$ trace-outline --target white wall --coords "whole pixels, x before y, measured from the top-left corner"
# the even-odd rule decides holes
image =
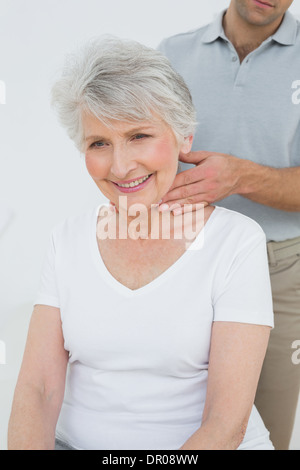
[[[36,293],[45,246],[50,229],[59,221],[71,214],[98,203],[102,196],[87,175],[82,158],[60,128],[49,104],[49,90],[66,53],[89,38],[106,33],[137,40],[155,48],[164,37],[197,27],[211,21],[216,13],[230,4],[228,0],[152,0],[148,1],[128,0],[0,0],[0,83],[6,85],[6,105],[0,100],[0,205],[10,209],[13,215],[7,228],[0,235],[0,341],[1,337],[1,326],[23,305],[31,305]],[[295,0],[291,8],[294,13],[300,12],[299,0]],[[296,426],[300,434],[300,418]],[[300,436],[296,442],[300,449]]]

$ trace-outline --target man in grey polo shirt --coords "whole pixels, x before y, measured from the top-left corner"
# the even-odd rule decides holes
[[[270,432],[275,449],[288,449],[293,427],[300,386],[300,366],[292,362],[293,348],[300,338],[300,24],[287,10],[291,4],[291,0],[269,0],[262,2],[255,0],[232,0],[227,10],[219,15],[213,23],[194,31],[176,35],[163,41],[159,49],[169,58],[175,68],[184,78],[191,91],[198,115],[198,126],[191,155],[181,156],[183,171],[178,174],[163,203],[213,203],[242,213],[256,220],[266,232],[274,304],[275,322],[257,392],[256,405]]]

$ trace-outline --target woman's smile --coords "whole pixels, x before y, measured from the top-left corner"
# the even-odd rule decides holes
[[[138,179],[132,180],[128,182],[124,183],[117,183],[112,181],[112,182],[117,188],[119,190],[124,193],[129,193],[139,191],[143,189],[147,186],[149,182],[153,180],[154,174],[154,173],[147,175]]]

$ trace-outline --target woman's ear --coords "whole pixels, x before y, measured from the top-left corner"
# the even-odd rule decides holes
[[[187,154],[191,151],[193,140],[193,135],[191,135],[189,136],[184,138],[184,139],[180,147],[180,153]]]

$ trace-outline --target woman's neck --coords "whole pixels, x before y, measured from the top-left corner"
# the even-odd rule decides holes
[[[179,222],[182,224],[182,220],[179,221],[179,217],[174,217],[173,213],[169,211],[163,212],[159,211],[157,205],[154,205],[147,209],[144,205],[137,205],[133,208],[129,208],[129,210],[119,207],[116,211],[116,215],[117,231],[123,239],[126,235],[133,240],[138,239],[142,240],[145,239],[167,239],[171,237],[175,229],[179,227]]]
[[[177,215],[173,215],[172,211],[166,211],[162,212],[158,210],[158,206],[154,205],[149,210],[134,213],[122,211],[122,208],[118,208],[116,214],[117,233],[119,234],[119,238],[126,238],[126,236],[133,240],[140,240],[142,244],[144,240],[175,240],[187,242],[191,241],[196,237],[203,227],[205,222],[205,210],[204,206],[200,204],[197,210],[187,212]]]

